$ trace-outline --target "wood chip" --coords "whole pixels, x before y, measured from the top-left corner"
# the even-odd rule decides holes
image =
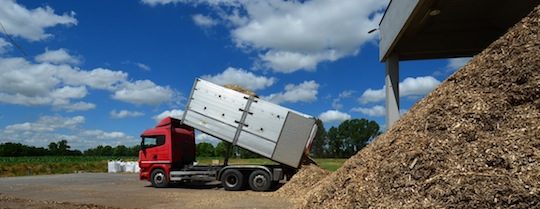
[[[308,192],[300,191],[296,193],[302,200],[298,208],[482,208],[540,208],[540,6],[487,48],[418,103],[388,131],[347,161],[342,167],[319,182]]]

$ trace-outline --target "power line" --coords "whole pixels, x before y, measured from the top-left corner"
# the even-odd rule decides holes
[[[0,20],[0,25],[3,31],[9,42],[13,45],[22,53],[24,57],[28,58],[28,54],[25,51],[20,45],[16,43],[9,33],[7,31],[1,21]]]

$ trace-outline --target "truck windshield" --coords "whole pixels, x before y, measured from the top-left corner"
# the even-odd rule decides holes
[[[158,146],[165,144],[165,136],[161,136],[163,135],[159,136],[143,136],[142,139],[142,147],[147,148]]]

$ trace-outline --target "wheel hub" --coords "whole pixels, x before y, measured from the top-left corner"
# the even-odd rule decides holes
[[[154,177],[154,182],[158,184],[162,184],[164,181],[165,177],[163,173],[157,173]]]
[[[238,179],[234,176],[229,176],[226,178],[226,182],[224,183],[226,183],[228,187],[232,187],[236,186],[237,182],[238,184]]]
[[[266,183],[267,180],[266,179],[263,175],[258,175],[254,177],[253,182],[257,187],[263,187]]]

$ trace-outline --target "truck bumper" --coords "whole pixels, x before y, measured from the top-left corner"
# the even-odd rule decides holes
[[[141,169],[139,173],[139,179],[142,180],[148,180],[148,181],[150,180],[150,176],[149,169]]]

